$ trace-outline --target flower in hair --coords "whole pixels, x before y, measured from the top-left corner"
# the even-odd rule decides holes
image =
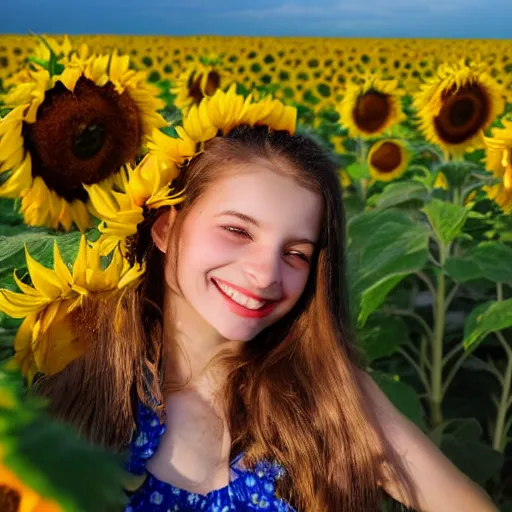
[[[142,273],[141,266],[130,266],[118,249],[114,251],[108,264],[104,267],[98,244],[90,245],[82,235],[77,258],[71,270],[64,262],[56,241],[54,245],[54,269],[47,268],[33,259],[25,246],[26,261],[32,287],[18,278],[15,271],[13,276],[20,292],[15,292],[5,289],[0,289],[0,310],[11,317],[24,319],[16,335],[14,343],[15,354],[14,359],[24,375],[31,383],[36,373],[51,375],[60,371],[71,361],[82,354],[86,348],[77,342],[71,315],[76,308],[80,306],[86,296],[120,289],[136,281]]]

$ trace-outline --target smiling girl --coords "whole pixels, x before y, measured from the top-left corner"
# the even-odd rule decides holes
[[[249,510],[327,512],[378,511],[383,490],[408,507],[430,512],[482,512],[496,510],[485,494],[454,467],[414,424],[401,415],[360,367],[347,316],[348,306],[345,290],[344,215],[337,171],[326,153],[310,139],[295,134],[295,111],[275,101],[261,104],[242,99],[233,91],[216,93],[190,112],[178,134],[185,141],[197,142],[199,151],[184,159],[180,144],[167,140],[164,150],[156,144],[164,136],[155,134],[155,148],[130,179],[134,180],[144,172],[165,173],[174,163],[180,174],[160,189],[153,185],[140,206],[142,219],[127,239],[118,238],[129,260],[142,262],[146,270],[138,284],[104,296],[90,296],[75,313],[76,342],[87,346],[86,352],[57,375],[40,377],[37,389],[50,398],[56,415],[76,426],[85,437],[117,450],[129,449],[128,511],[216,511]],[[105,220],[101,227],[107,239],[128,216],[121,206],[91,186],[90,198]],[[162,189],[169,198],[174,191],[186,190],[180,199],[162,203]]]

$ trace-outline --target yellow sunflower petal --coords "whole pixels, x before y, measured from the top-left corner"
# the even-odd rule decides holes
[[[37,296],[31,296],[13,292],[5,289],[0,289],[0,311],[1,311],[14,318],[23,318],[30,314],[40,310],[42,308],[49,303],[49,299],[41,295]]]
[[[54,269],[55,273],[59,279],[62,287],[70,287],[73,281],[72,275],[69,269],[63,260],[59,249],[57,241],[55,239],[54,244],[54,249],[53,253],[54,259]]]
[[[61,295],[62,289],[61,283],[56,273],[52,270],[45,267],[32,258],[28,251],[27,247],[25,245],[25,254],[28,270],[35,289],[39,291],[43,296],[51,300],[57,298]]]

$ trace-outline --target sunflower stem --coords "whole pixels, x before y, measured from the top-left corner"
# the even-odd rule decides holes
[[[434,335],[431,352],[431,362],[432,368],[430,389],[431,387],[430,400],[431,423],[434,428],[441,424],[443,420],[442,410],[443,390],[443,347],[445,324],[445,278],[444,267],[448,251],[448,247],[443,242],[439,241],[439,259],[440,267],[437,272],[437,281],[435,289],[434,330]]]
[[[459,187],[454,187],[453,190],[453,202],[454,204],[459,205],[461,200],[461,196]]]
[[[366,148],[363,139],[359,138],[358,143],[359,141],[359,149],[358,158],[360,166],[364,166],[366,161]],[[366,203],[368,184],[368,179],[362,178],[360,182],[361,188],[361,198],[364,205]]]
[[[503,299],[503,284],[500,282],[499,281],[496,285],[497,299],[497,301],[502,301]]]
[[[413,357],[404,350],[401,346],[398,350],[398,353],[402,355],[416,371],[428,395],[430,392],[430,387],[427,376],[425,372],[418,364]]]
[[[503,378],[503,383],[501,396],[499,402],[496,423],[493,438],[493,449],[503,453],[505,446],[505,442],[507,431],[505,425],[510,404],[510,393],[512,385],[512,350],[506,341],[502,333],[498,331],[496,334],[507,354],[507,364]]]
[[[498,406],[497,416],[493,438],[493,448],[499,452],[503,452],[505,447],[507,433],[510,427],[509,423],[506,424],[508,409],[509,411],[511,397],[510,395],[512,384],[512,349],[500,330],[495,333],[507,356],[507,365],[503,377],[501,381],[502,385],[502,391]],[[497,302],[503,301],[503,287],[502,283],[496,283],[497,297]]]

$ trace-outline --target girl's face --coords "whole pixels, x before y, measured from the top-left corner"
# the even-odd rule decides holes
[[[184,222],[179,244],[179,260],[177,276],[183,295],[178,297],[172,281],[173,268],[166,273],[176,307],[175,313],[180,324],[193,322],[195,332],[213,329],[213,334],[228,340],[248,341],[289,312],[299,299],[307,282],[314,250],[319,237],[322,209],[320,196],[300,186],[291,178],[270,170],[266,162],[250,164],[242,171],[219,178],[192,208]],[[168,265],[172,265],[173,258],[168,258]]]

